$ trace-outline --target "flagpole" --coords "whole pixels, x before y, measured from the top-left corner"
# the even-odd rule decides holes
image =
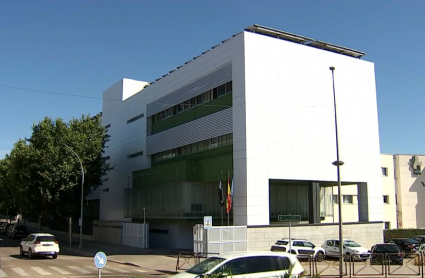
[[[230,190],[229,188],[230,184],[229,179],[230,170],[228,170],[228,174],[227,187],[227,193],[226,208],[227,215],[228,221],[228,226],[230,226],[229,219],[229,209],[227,209],[227,206],[231,205],[229,203],[229,194]]]
[[[221,208],[221,221],[222,219],[221,223],[222,221],[221,225],[224,226],[224,222],[223,211],[224,204],[220,204]],[[222,171],[221,169],[220,182],[221,184],[222,178]],[[221,198],[223,198],[223,191],[220,193],[222,194]],[[223,201],[224,203],[224,200]]]

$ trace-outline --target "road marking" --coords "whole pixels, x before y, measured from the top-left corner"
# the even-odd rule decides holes
[[[66,266],[69,268],[75,270],[84,274],[90,274],[90,272],[83,269],[79,267],[75,266]]]
[[[7,274],[0,269],[0,277],[9,277]]]
[[[112,268],[118,272],[123,273],[128,273],[130,272],[122,269],[116,268]]]
[[[49,267],[57,272],[62,273],[60,274],[68,275],[72,274],[72,273],[62,269],[58,267],[53,266],[49,266]]]
[[[52,275],[50,272],[46,271],[43,269],[39,267],[32,267],[30,268],[42,275]]]
[[[98,271],[98,268],[94,266],[85,266],[85,267],[93,270]],[[112,273],[104,268],[102,268],[101,271],[101,273]]]
[[[12,270],[18,274],[22,276],[29,276],[31,275],[27,273],[21,268],[11,268],[11,270]]]

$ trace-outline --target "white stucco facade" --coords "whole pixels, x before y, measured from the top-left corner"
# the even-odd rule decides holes
[[[180,88],[193,83],[227,65],[231,65],[232,105],[229,109],[232,121],[234,178],[233,225],[245,225],[250,227],[270,225],[270,180],[304,181],[322,183],[332,186],[337,185],[337,169],[332,164],[336,159],[336,149],[334,107],[331,66],[335,67],[335,88],[337,108],[340,158],[345,164],[341,167],[342,193],[355,196],[353,204],[343,206],[343,222],[380,222],[384,221],[383,194],[374,67],[373,63],[352,57],[260,34],[244,31],[225,41],[152,83],[126,79],[122,80],[104,92],[102,123],[107,126],[110,137],[104,156],[109,158],[108,162],[115,167],[108,176],[109,180],[91,196],[100,198],[100,221],[132,221],[125,218],[125,189],[132,187],[131,178],[133,171],[150,168],[152,148],[147,135],[147,107],[166,105],[160,102]],[[187,228],[175,227],[171,234],[174,240],[188,232]],[[186,138],[182,145],[196,142],[196,138]],[[166,145],[155,145],[156,151],[166,151]],[[324,222],[337,223],[337,215],[331,220],[327,218]],[[169,133],[176,134],[182,127],[178,126]],[[205,134],[209,132],[205,127],[200,132]]]
[[[381,154],[382,168],[382,174],[383,198],[382,198],[384,217],[384,228],[391,229],[397,229],[396,204],[396,190],[395,179],[394,172],[395,174],[394,164],[394,160],[393,155],[387,154]]]
[[[406,155],[399,154],[394,156],[394,164],[396,176],[397,200],[397,227],[406,229],[411,228],[425,228],[425,218],[423,217],[425,212],[425,186],[425,177],[421,175],[425,165],[425,155]]]
[[[369,221],[382,221],[382,191],[380,171],[380,154],[374,68],[373,63],[265,36],[249,33],[243,33],[245,49],[245,82],[243,95],[235,101],[234,118],[234,133],[235,143],[234,158],[236,179],[247,186],[235,187],[235,225],[268,225],[268,196],[268,179],[331,181],[336,181],[336,167],[331,164],[336,160],[335,125],[333,107],[332,81],[330,67],[335,66],[335,84],[338,119],[340,158],[345,164],[341,168],[341,177],[343,181],[366,182],[368,191]],[[242,120],[240,125],[235,123]]]

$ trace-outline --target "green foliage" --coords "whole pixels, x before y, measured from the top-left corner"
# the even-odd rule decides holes
[[[81,198],[82,166],[84,174],[84,198],[104,182],[104,177],[112,168],[102,157],[108,137],[105,129],[101,124],[101,118],[100,114],[93,117],[84,116],[80,119],[74,119],[67,123],[59,118],[54,121],[47,117],[37,124],[33,125],[31,138],[24,140],[19,140],[15,145],[9,156],[0,161],[0,193],[5,193],[5,197],[0,197],[0,203],[13,203],[19,206],[20,212],[35,214],[40,218],[50,213],[55,212],[67,218],[78,214],[78,210],[81,204]]]
[[[408,238],[412,237],[416,235],[425,235],[425,229],[394,229],[390,230],[384,230],[384,241],[385,241],[396,238]]]

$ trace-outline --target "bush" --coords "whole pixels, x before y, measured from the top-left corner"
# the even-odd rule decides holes
[[[396,238],[410,238],[417,235],[425,235],[425,229],[392,229],[390,230],[384,230],[384,241],[385,241]]]

